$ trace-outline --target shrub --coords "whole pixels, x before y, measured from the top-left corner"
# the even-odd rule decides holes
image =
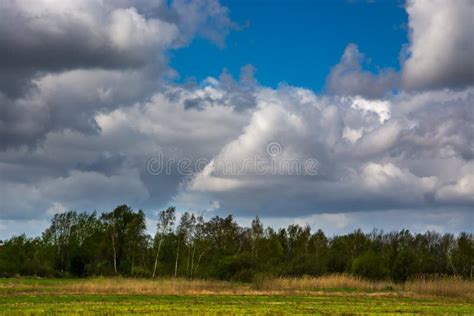
[[[386,278],[388,274],[385,261],[383,257],[371,251],[358,257],[354,260],[351,265],[351,273],[355,275],[360,276],[372,280],[380,280]]]
[[[413,251],[407,250],[402,250],[397,256],[392,269],[392,279],[396,282],[404,282],[415,272],[416,256]]]

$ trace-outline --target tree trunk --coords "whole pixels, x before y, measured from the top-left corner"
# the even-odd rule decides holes
[[[132,277],[134,273],[134,265],[135,261],[134,250],[132,252],[132,257],[131,272]]]
[[[191,263],[191,278],[193,278],[194,272],[194,263],[195,253],[196,247],[197,246],[193,245],[193,249]]]
[[[115,243],[114,238],[115,240],[113,233],[112,236],[112,240],[113,256],[113,260],[114,270],[117,275],[117,261],[116,252]]]
[[[200,262],[202,258],[207,251],[207,249],[205,250],[199,255],[197,263],[195,268],[195,272],[197,272],[197,270],[199,267]]]
[[[178,262],[179,258],[180,244],[178,241],[177,251],[175,263],[175,268],[174,275],[175,279],[177,276]]]
[[[189,271],[190,263],[191,251],[191,247],[188,247],[187,263],[186,264],[186,274],[189,278]]]
[[[161,238],[159,242],[158,247],[157,253],[155,258],[154,267],[153,271],[152,278],[155,278],[155,276],[158,264],[158,260],[160,252],[161,246],[163,239]]]

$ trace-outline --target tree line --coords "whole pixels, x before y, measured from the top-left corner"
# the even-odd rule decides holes
[[[186,212],[177,220],[175,207],[171,207],[159,213],[155,236],[147,235],[144,211],[135,211],[126,205],[120,205],[112,211],[101,214],[71,211],[54,215],[49,226],[40,237],[28,238],[23,234],[0,242],[0,276],[6,277],[19,275],[64,277],[69,276],[117,275],[154,278],[166,276],[193,278],[211,278],[228,280],[251,281],[257,276],[315,276],[330,273],[349,273],[373,280],[388,279],[401,282],[418,275],[454,275],[472,279],[474,267],[474,242],[472,233],[442,234],[429,231],[423,234],[412,234],[408,230],[386,233],[375,230],[368,234],[358,230],[346,235],[327,237],[321,229],[313,233],[309,226],[294,224],[277,230],[264,226],[257,216],[248,227],[239,226],[231,215],[224,217],[216,216],[206,221],[204,217]]]

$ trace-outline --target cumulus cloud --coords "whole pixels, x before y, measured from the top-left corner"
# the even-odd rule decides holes
[[[41,145],[33,148],[17,147],[0,152],[0,171],[2,175],[2,201],[9,201],[0,204],[0,213],[4,218],[31,217],[39,216],[58,203],[67,208],[75,208],[88,210],[109,208],[115,204],[124,202],[149,208],[155,208],[160,205],[164,205],[172,198],[184,176],[178,172],[176,163],[170,165],[170,170],[157,176],[152,175],[147,168],[147,160],[163,155],[163,160],[187,158],[194,161],[200,158],[210,159],[217,154],[221,147],[238,135],[248,119],[250,112],[235,109],[227,104],[220,104],[220,97],[215,100],[210,96],[208,103],[199,109],[186,109],[187,101],[199,95],[219,95],[225,92],[212,85],[190,88],[170,85],[163,88],[163,92],[157,92],[149,100],[95,115],[94,119],[100,132],[92,135],[73,130],[49,132]]]
[[[470,130],[474,119],[470,110],[474,95],[472,90],[401,94],[380,100],[341,96],[319,96],[310,90],[286,86],[275,89],[254,85],[248,92],[256,104],[248,109],[232,96],[242,94],[246,84],[232,81],[236,88],[230,88],[223,79],[208,78],[201,85],[193,86],[164,85],[147,100],[125,107],[112,108],[94,116],[98,132],[92,135],[73,130],[49,132],[42,145],[35,148],[11,148],[0,153],[3,193],[8,195],[11,202],[2,204],[2,215],[9,218],[30,216],[39,208],[47,211],[56,205],[85,208],[106,207],[118,199],[148,209],[173,203],[191,210],[214,213],[233,212],[240,215],[287,216],[290,210],[295,216],[355,211],[449,207],[454,209],[471,206],[469,171],[472,167],[473,147]],[[172,162],[168,170],[154,176],[147,167],[149,159],[161,155],[164,162]],[[193,167],[201,159],[200,169],[190,169],[191,173],[182,173],[177,162],[186,158]],[[287,173],[292,164],[274,172],[272,168],[290,161],[300,162],[300,173]],[[316,174],[305,174],[305,160],[317,159]],[[263,165],[248,164],[255,158],[264,158]],[[189,107],[189,100],[200,100],[199,107]],[[278,145],[275,154],[269,150],[269,143]]]
[[[209,78],[199,86],[164,85],[147,100],[97,114],[93,117],[100,132],[90,135],[73,130],[48,132],[42,145],[35,148],[11,148],[0,153],[3,193],[9,202],[1,204],[2,219],[37,218],[58,207],[86,209],[111,207],[121,201],[149,211],[173,203],[182,208],[211,215],[231,212],[240,216],[251,216],[257,213],[264,217],[305,217],[314,214],[329,214],[375,211],[444,208],[461,211],[472,206],[472,170],[472,137],[468,132],[474,118],[470,109],[474,96],[472,90],[402,94],[379,100],[371,100],[360,97],[320,96],[309,90],[286,86],[275,89],[255,85],[249,93],[256,104],[253,108],[240,107],[239,98],[228,97],[232,92],[222,79]],[[170,162],[170,169],[157,174],[151,173],[147,164],[150,159],[161,155],[163,163]],[[272,173],[273,167],[287,161],[302,162],[303,173],[293,174],[284,168]],[[184,173],[178,167],[178,161],[188,159],[192,167],[202,158],[201,169],[190,169],[192,173]],[[304,162],[311,158],[317,159],[317,173],[305,175]],[[265,159],[262,165],[248,164],[248,160],[258,157]],[[201,99],[200,107],[189,107],[189,100]],[[326,215],[320,219],[329,223],[338,218]],[[269,150],[269,144],[277,144],[276,152]],[[357,131],[355,136],[349,137],[348,131]],[[238,87],[235,93],[240,94],[244,88]],[[235,169],[226,170],[229,163]],[[246,172],[234,173],[243,168]]]
[[[398,74],[392,69],[388,68],[379,70],[377,74],[363,69],[363,66],[366,60],[365,56],[360,52],[357,45],[351,43],[346,47],[339,63],[332,68],[330,73],[326,79],[326,88],[330,93],[340,95],[359,95],[368,98],[380,98],[388,94],[392,90],[397,87],[398,81]]]
[[[225,68],[218,79],[209,77],[203,82],[207,87],[203,93],[198,93],[187,98],[186,103],[186,109],[201,109],[205,106],[216,102],[230,106],[237,110],[245,110],[255,107],[256,101],[253,93],[257,87],[257,82],[254,77],[255,69],[252,65],[246,65],[241,68],[240,77],[238,81],[233,78]],[[194,88],[190,86],[189,88]]]
[[[160,81],[163,76],[173,76],[173,71],[167,66],[165,52],[186,45],[196,36],[202,35],[222,46],[226,33],[235,26],[227,16],[227,9],[214,0],[204,1],[182,1],[149,3],[138,1],[63,1],[59,3],[47,1],[28,2],[22,1],[1,1],[0,6],[0,111],[2,115],[0,121],[0,149],[24,145],[36,145],[49,132],[69,129],[88,134],[97,133],[99,127],[93,116],[99,113],[145,100],[160,88]]]
[[[96,134],[100,129],[94,117],[99,112],[110,111],[121,106],[125,106],[147,98],[153,89],[157,89],[157,85],[146,72],[130,70],[124,72],[112,70],[71,70],[66,72],[46,74],[35,81],[36,89],[17,99],[12,99],[0,94],[0,109],[2,113],[0,120],[0,136],[3,140],[0,144],[1,149],[25,145],[30,146],[43,139],[47,133],[55,131],[62,131],[66,129],[78,131],[89,135]]]
[[[4,180],[0,182],[2,189],[2,203],[0,211],[3,219],[38,218],[45,214],[51,215],[52,212],[61,212],[72,207],[84,210],[108,209],[120,204],[124,200],[136,204],[149,197],[148,190],[143,184],[136,170],[130,169],[109,176],[99,173],[73,170],[63,177],[55,177],[47,176],[28,183],[20,183]]]
[[[0,69],[21,69],[53,71],[76,68],[125,68],[142,66],[160,58],[160,53],[169,48],[174,48],[184,45],[197,34],[201,34],[222,45],[229,28],[234,25],[227,16],[227,9],[215,1],[175,1],[169,5],[163,1],[156,2],[152,5],[142,1],[104,1],[89,0],[85,1],[64,1],[60,3],[49,1],[3,1],[0,5]]]
[[[205,195],[207,199],[219,201],[222,210],[238,210],[240,214],[251,214],[257,212],[263,215],[284,216],[290,209],[296,214],[308,214],[324,212],[334,212],[438,207],[444,205],[465,207],[473,203],[465,197],[470,194],[470,181],[465,174],[470,167],[472,143],[468,130],[473,118],[469,108],[473,101],[473,92],[450,92],[446,98],[437,104],[430,97],[410,110],[400,111],[400,104],[407,104],[412,99],[423,99],[416,95],[402,95],[379,101],[341,97],[319,97],[310,91],[298,88],[287,87],[275,90],[263,89],[256,92],[257,108],[240,136],[226,145],[213,159],[208,167],[186,184],[184,196],[189,200],[189,194]],[[261,173],[286,158],[302,162],[309,157],[317,158],[321,168],[317,175],[294,176],[283,173]],[[228,161],[239,170],[245,167],[246,172],[239,174],[230,174],[223,171],[226,165],[216,161]],[[277,156],[269,157],[266,146],[271,142],[277,142],[282,146]],[[260,171],[246,161],[254,157],[269,158],[260,165]],[[348,130],[358,131],[357,137],[348,139]],[[439,162],[453,167],[448,171],[439,167]],[[452,168],[460,168],[455,173]],[[181,202],[178,194],[176,201]]]
[[[333,67],[326,79],[326,90],[332,94],[354,96],[358,95],[368,98],[381,98],[395,90],[413,91],[434,90],[446,88],[455,89],[462,89],[474,85],[474,41],[471,33],[474,28],[474,3],[469,0],[451,1],[437,0],[433,1],[417,0],[409,0],[406,4],[406,9],[408,16],[409,36],[409,43],[401,49],[401,69],[400,73],[390,68],[379,69],[376,73],[366,70],[367,59],[356,44],[352,43],[347,46],[338,64]]]
[[[22,91],[18,88],[32,86],[31,77],[41,71],[58,71],[77,68],[122,68],[142,66],[150,61],[154,53],[169,47],[179,34],[176,25],[157,19],[148,20],[139,14],[134,7],[115,6],[113,2],[86,1],[82,2],[66,1],[60,3],[45,1],[32,2],[18,1],[3,1],[0,5],[0,70],[20,71],[25,83],[13,91],[7,86],[1,86],[0,89],[9,96],[18,96]],[[14,76],[7,71],[5,80]]]
[[[470,168],[471,172],[462,176],[462,177],[455,182],[451,184],[447,184],[440,189],[437,193],[437,198],[442,201],[463,203],[474,203],[474,173],[472,173],[474,166],[471,164]]]
[[[410,42],[408,50],[408,58],[403,65],[402,80],[403,88],[407,90],[417,90],[443,88],[462,88],[474,84],[474,42],[472,34],[474,27],[474,2],[469,0],[449,1],[437,0],[433,1],[415,0],[409,0],[406,7],[409,19],[410,35]]]
[[[342,230],[368,225],[388,227],[382,220],[371,222],[375,215],[388,214],[391,222],[396,222],[396,214],[405,214],[407,226],[413,221],[421,222],[428,210],[436,210],[424,225],[417,225],[416,229],[465,227],[464,222],[448,221],[449,213],[465,219],[472,213],[474,143],[472,138],[474,93],[471,83],[458,67],[461,62],[470,70],[472,60],[466,60],[458,45],[465,40],[466,21],[461,16],[459,26],[443,29],[447,51],[438,59],[431,33],[423,21],[428,17],[418,9],[425,5],[438,12],[440,3],[408,2],[411,32],[410,55],[402,71],[404,90],[396,92],[398,75],[393,69],[383,69],[375,73],[365,70],[366,59],[354,44],[348,45],[339,64],[332,69],[327,79],[327,94],[319,95],[310,90],[283,85],[275,89],[257,83],[252,65],[244,66],[237,80],[225,70],[218,79],[210,77],[197,84],[172,84],[163,77],[174,73],[166,64],[166,51],[184,46],[197,36],[203,36],[221,45],[232,24],[227,9],[214,1],[191,1],[156,2],[124,1],[40,2],[0,2],[0,227],[24,220],[27,226],[55,212],[73,208],[79,210],[108,209],[121,202],[145,209],[150,214],[172,202],[183,209],[211,215],[229,213],[242,217],[258,214],[267,218],[321,223]],[[449,4],[449,10],[429,15],[429,24],[438,29],[439,19],[447,25],[461,15],[459,10],[465,2]],[[167,165],[157,174],[149,167],[155,158]],[[190,172],[183,172],[180,162],[184,162]],[[450,79],[455,71],[460,81]]]

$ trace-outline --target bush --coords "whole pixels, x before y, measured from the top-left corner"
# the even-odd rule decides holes
[[[231,279],[236,280],[240,278],[241,281],[251,281],[254,273],[250,271],[254,265],[253,265],[251,256],[247,254],[240,254],[242,255],[228,256],[224,257],[218,262],[217,271],[217,277],[221,279]]]
[[[73,255],[70,261],[70,273],[75,276],[80,277],[81,277],[85,276],[86,272],[85,265],[86,267],[85,261],[83,257],[79,255]]]
[[[244,269],[237,271],[232,278],[233,281],[247,282],[251,282],[254,278],[254,275],[257,273],[252,269]]]
[[[382,256],[378,255],[374,252],[370,251],[358,257],[352,262],[351,267],[351,273],[355,275],[360,276],[372,280],[380,280],[386,278],[388,274],[385,261]]]
[[[400,282],[400,283],[404,282],[415,272],[416,256],[414,252],[409,250],[403,250],[397,256],[393,266],[392,273],[392,279],[396,282]]]
[[[138,266],[136,267],[134,267],[132,272],[131,276],[136,277],[150,277],[151,275],[150,271],[142,267]]]

